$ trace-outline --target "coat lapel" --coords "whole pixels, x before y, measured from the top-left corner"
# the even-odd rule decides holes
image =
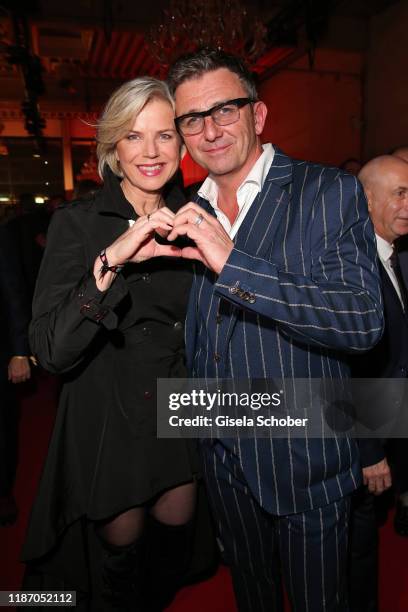
[[[238,249],[252,253],[262,258],[268,251],[273,240],[283,214],[290,200],[290,196],[288,187],[293,181],[293,165],[291,159],[275,147],[275,153],[274,158],[261,192],[257,195],[248,212],[235,238],[235,245]],[[208,201],[197,195],[194,200],[213,216],[216,216],[215,211]]]
[[[400,311],[405,318],[407,317],[407,313],[403,309],[400,299],[389,276],[382,263],[383,262],[379,262],[379,268],[383,289],[383,293],[387,295],[388,299],[393,302],[395,311]]]
[[[265,258],[275,240],[280,238],[276,234],[279,228],[282,217],[289,204],[290,198],[289,187],[293,180],[293,165],[291,160],[276,147],[274,159],[262,189],[252,204],[235,238],[235,248],[255,255],[261,258]],[[225,321],[225,346],[227,346],[237,321],[240,309],[220,299],[219,312],[226,314]],[[201,197],[197,196],[196,200],[206,211],[215,216],[215,212],[211,205]]]
[[[273,242],[283,214],[287,208],[290,198],[288,186],[292,181],[293,164],[291,160],[278,149],[276,149],[272,164],[262,189],[251,206],[236,236],[235,245],[237,249],[251,253],[261,258],[265,257]]]

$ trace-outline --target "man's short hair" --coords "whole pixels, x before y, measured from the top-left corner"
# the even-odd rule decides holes
[[[214,48],[203,48],[198,51],[186,54],[180,57],[170,68],[167,80],[170,90],[173,96],[178,86],[188,80],[201,77],[205,73],[223,68],[227,69],[238,76],[247,93],[248,97],[254,100],[258,98],[255,76],[249,69],[243,60],[237,56]]]

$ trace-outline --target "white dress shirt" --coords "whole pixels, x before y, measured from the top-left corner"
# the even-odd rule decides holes
[[[198,195],[208,201],[215,211],[217,218],[228,234],[231,239],[234,238],[258,193],[262,190],[265,181],[273,161],[275,152],[271,143],[262,145],[263,152],[254,165],[246,178],[239,187],[236,194],[238,207],[238,214],[232,225],[227,217],[218,206],[218,188],[213,178],[207,177],[198,191]]]

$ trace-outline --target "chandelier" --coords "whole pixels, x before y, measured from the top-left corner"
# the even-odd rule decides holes
[[[168,8],[164,9],[160,24],[153,25],[145,38],[150,52],[164,69],[182,54],[193,51],[203,47],[217,48],[240,55],[250,62],[254,61],[265,51],[266,28],[254,9],[244,5],[243,0],[184,0],[170,0]]]

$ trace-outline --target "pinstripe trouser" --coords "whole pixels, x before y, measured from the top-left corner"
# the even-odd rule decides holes
[[[281,575],[294,612],[348,612],[347,593],[347,542],[350,499],[346,497],[321,508],[286,516],[271,515],[261,508],[245,483],[245,478],[236,459],[226,451],[221,458],[212,445],[203,441],[201,445],[204,462],[205,477],[224,558],[230,568],[239,612],[283,612],[283,600],[281,590]]]

